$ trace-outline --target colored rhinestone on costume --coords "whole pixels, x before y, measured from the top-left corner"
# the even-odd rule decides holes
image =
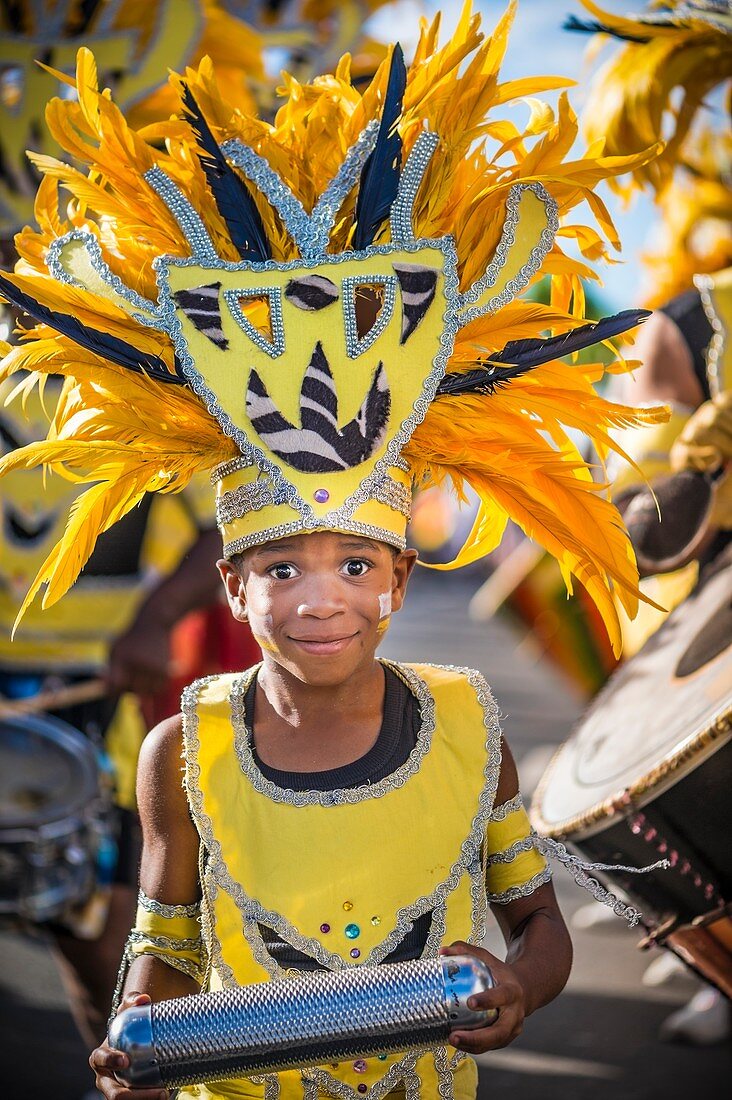
[[[315,491],[313,495],[314,499],[317,503],[324,504],[329,500],[330,494],[327,490],[322,488]]]
[[[321,933],[326,934],[330,932],[331,928],[330,924],[324,922],[320,927]]]
[[[350,923],[345,928],[345,934],[347,938],[351,939],[355,939],[359,937],[361,931],[359,926],[354,923]]]
[[[358,948],[355,948],[351,949],[350,954],[351,958],[355,959],[359,958],[361,953],[359,949]]]
[[[358,1073],[363,1073],[367,1071],[367,1065],[366,1061],[362,1059],[357,1059],[359,1060],[354,1061],[353,1066],[354,1071]]]
[[[343,906],[343,910],[347,912],[353,909],[353,903],[350,901],[344,901]]]

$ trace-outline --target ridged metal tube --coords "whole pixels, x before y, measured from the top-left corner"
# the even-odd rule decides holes
[[[338,1061],[445,1042],[453,1029],[477,1028],[494,1022],[496,1010],[477,1012],[466,1007],[469,996],[494,987],[490,969],[472,956],[456,956],[373,967],[355,967],[336,972],[315,972],[291,981],[261,983],[127,1009],[112,1022],[109,1034],[110,1045],[130,1056],[130,1067],[116,1075],[121,1082],[132,1087],[178,1086]]]

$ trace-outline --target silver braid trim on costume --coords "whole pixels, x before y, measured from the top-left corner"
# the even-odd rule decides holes
[[[147,934],[133,929],[130,933],[125,944],[113,996],[108,1026],[118,1013],[125,981],[132,962],[145,955],[153,957],[172,968],[186,975],[202,985],[206,972],[208,959],[206,949],[201,937],[192,938],[174,937]],[[165,954],[165,950],[176,950],[201,951],[201,963]],[[142,942],[149,946],[143,952],[135,951],[134,947]]]
[[[146,911],[168,919],[175,918],[199,918],[201,910],[201,902],[173,905],[160,902],[147,896],[141,888],[138,894],[138,905]]]

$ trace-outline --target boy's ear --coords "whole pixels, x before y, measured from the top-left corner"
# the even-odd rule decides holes
[[[418,552],[413,549],[408,549],[399,553],[394,560],[394,566],[392,584],[392,612],[399,611],[403,605],[409,578],[418,558]]]
[[[225,590],[228,604],[234,618],[242,623],[248,621],[244,583],[243,579],[231,562],[226,559],[217,560],[217,565]]]

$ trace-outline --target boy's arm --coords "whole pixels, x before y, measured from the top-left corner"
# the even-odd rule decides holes
[[[527,895],[504,904],[496,904],[491,907],[508,946],[505,963],[485,950],[460,941],[441,950],[443,955],[471,954],[481,959],[492,971],[496,984],[494,989],[470,999],[469,1006],[475,1008],[498,1008],[500,1016],[492,1026],[472,1031],[457,1031],[450,1036],[450,1043],[461,1050],[475,1054],[506,1046],[522,1032],[524,1018],[552,1000],[561,992],[568,978],[572,960],[571,941],[550,883],[544,883]],[[502,749],[503,759],[496,801],[498,805],[509,802],[519,791],[517,770],[508,746],[503,742]]]
[[[143,847],[140,877],[141,888],[148,897],[167,905],[190,905],[200,900],[200,889],[198,870],[198,836],[189,814],[187,800],[181,780],[182,720],[180,715],[163,721],[150,733],[143,744],[138,765],[138,803],[143,833]],[[138,1004],[199,993],[199,984],[190,977],[150,955],[140,955],[131,963],[125,982],[120,1010]],[[167,1090],[153,1089],[130,1090],[116,1082],[114,1071],[124,1068],[128,1062],[126,1055],[113,1051],[106,1042],[91,1053],[90,1064],[96,1076],[96,1087],[109,1100],[157,1100],[168,1095]]]

